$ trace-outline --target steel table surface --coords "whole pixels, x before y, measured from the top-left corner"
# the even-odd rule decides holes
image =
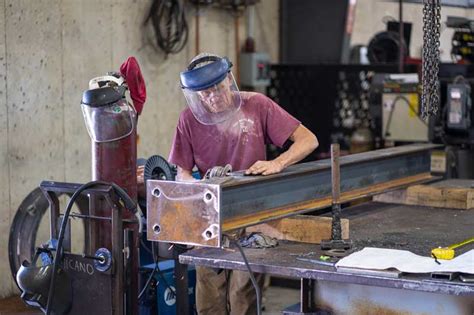
[[[360,205],[343,209],[342,217],[350,219],[350,234],[357,250],[367,246],[408,250],[420,255],[428,255],[433,247],[450,245],[473,236],[474,232],[474,210],[459,210],[368,202]],[[310,262],[300,261],[295,258],[309,254],[313,257],[319,257],[320,253],[319,245],[285,241],[279,241],[279,245],[275,248],[265,249],[244,249],[246,256],[253,271],[256,272],[289,277],[331,281],[420,291],[456,295],[474,295],[474,284],[462,282],[458,280],[435,280],[426,275],[402,275],[398,278],[382,275],[371,275],[337,272],[334,267],[316,265]],[[199,248],[180,254],[180,263],[226,269],[247,270],[238,249]],[[470,244],[455,253],[459,254],[474,248],[474,244]]]

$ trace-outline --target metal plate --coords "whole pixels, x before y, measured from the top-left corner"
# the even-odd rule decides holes
[[[63,268],[70,278],[72,283],[73,296],[71,309],[67,314],[73,315],[86,314],[116,314],[113,310],[113,282],[114,276],[107,273],[97,271],[92,260],[74,254],[64,253]],[[84,305],[85,300],[87,305]]]
[[[148,240],[153,241],[168,242],[204,246],[219,247],[221,231],[220,220],[220,185],[210,184],[198,182],[182,182],[151,180],[147,180],[147,236]]]

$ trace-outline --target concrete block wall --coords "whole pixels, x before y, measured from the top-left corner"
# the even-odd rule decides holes
[[[119,68],[120,64],[129,56],[134,56],[138,59],[146,82],[148,98],[139,121],[138,131],[140,135],[139,157],[148,157],[153,154],[168,155],[178,115],[185,105],[178,81],[179,73],[195,54],[195,10],[190,5],[186,7],[190,37],[186,46],[179,54],[166,56],[151,45],[150,29],[142,26],[151,4],[150,0],[0,0],[0,179],[0,240],[0,298],[18,292],[11,278],[8,262],[8,233],[12,219],[21,201],[44,179],[72,182],[87,182],[90,178],[90,141],[84,125],[80,104],[82,93],[91,78]],[[225,55],[235,60],[234,19],[229,12],[214,8],[208,8],[200,11],[200,50]],[[255,33],[258,51],[268,51],[274,63],[278,60],[278,0],[263,0],[256,6],[255,23]],[[241,17],[239,31],[242,45],[245,35],[245,18]]]
[[[8,158],[8,116],[6,81],[6,61],[5,28],[5,23],[1,23],[5,20],[5,4],[2,0],[0,3],[0,178],[0,209],[1,213],[0,218],[0,230],[4,231],[8,231],[11,222],[12,212],[10,209],[10,172]],[[8,262],[6,258],[8,252],[7,237],[8,233],[3,233],[3,237],[0,241],[0,253],[3,258],[1,263],[0,272],[2,273],[9,274]],[[7,293],[11,291],[11,283],[10,276],[6,276],[0,280],[0,292]]]

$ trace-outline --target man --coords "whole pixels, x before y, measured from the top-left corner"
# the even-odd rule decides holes
[[[171,163],[176,164],[178,168],[177,181],[193,180],[192,169],[196,166],[202,177],[211,167],[231,164],[233,171],[244,170],[247,175],[268,175],[280,172],[287,167],[301,160],[313,151],[319,145],[316,136],[274,102],[262,94],[249,92],[240,92],[236,84],[231,71],[232,64],[228,59],[209,54],[200,54],[193,59],[185,71],[180,74],[181,84],[188,106],[180,115],[169,159]],[[239,314],[256,314],[256,298],[248,272],[218,272],[208,268],[197,267],[196,303],[199,314]],[[293,142],[288,150],[273,160],[266,161],[266,144],[273,144],[281,148],[288,139]],[[257,277],[262,283],[263,277]]]

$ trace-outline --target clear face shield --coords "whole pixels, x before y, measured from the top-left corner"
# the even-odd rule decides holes
[[[231,118],[240,108],[242,99],[237,85],[230,69],[231,64],[224,58],[196,69],[181,73],[181,79],[183,90],[187,103],[195,118],[201,123],[207,125],[212,125],[221,123]]]
[[[241,101],[241,97],[233,76],[230,71],[223,81],[204,90],[199,91],[195,91],[184,89],[183,90],[187,103],[196,119],[203,124],[208,125],[218,124],[227,120],[235,114],[240,109]]]
[[[91,89],[84,92],[81,107],[88,132],[91,138],[95,142],[112,142],[129,136],[133,131],[135,127],[137,118],[137,114],[133,106],[129,103],[125,97],[126,88],[122,86],[118,87],[113,87],[108,86],[104,87]]]

